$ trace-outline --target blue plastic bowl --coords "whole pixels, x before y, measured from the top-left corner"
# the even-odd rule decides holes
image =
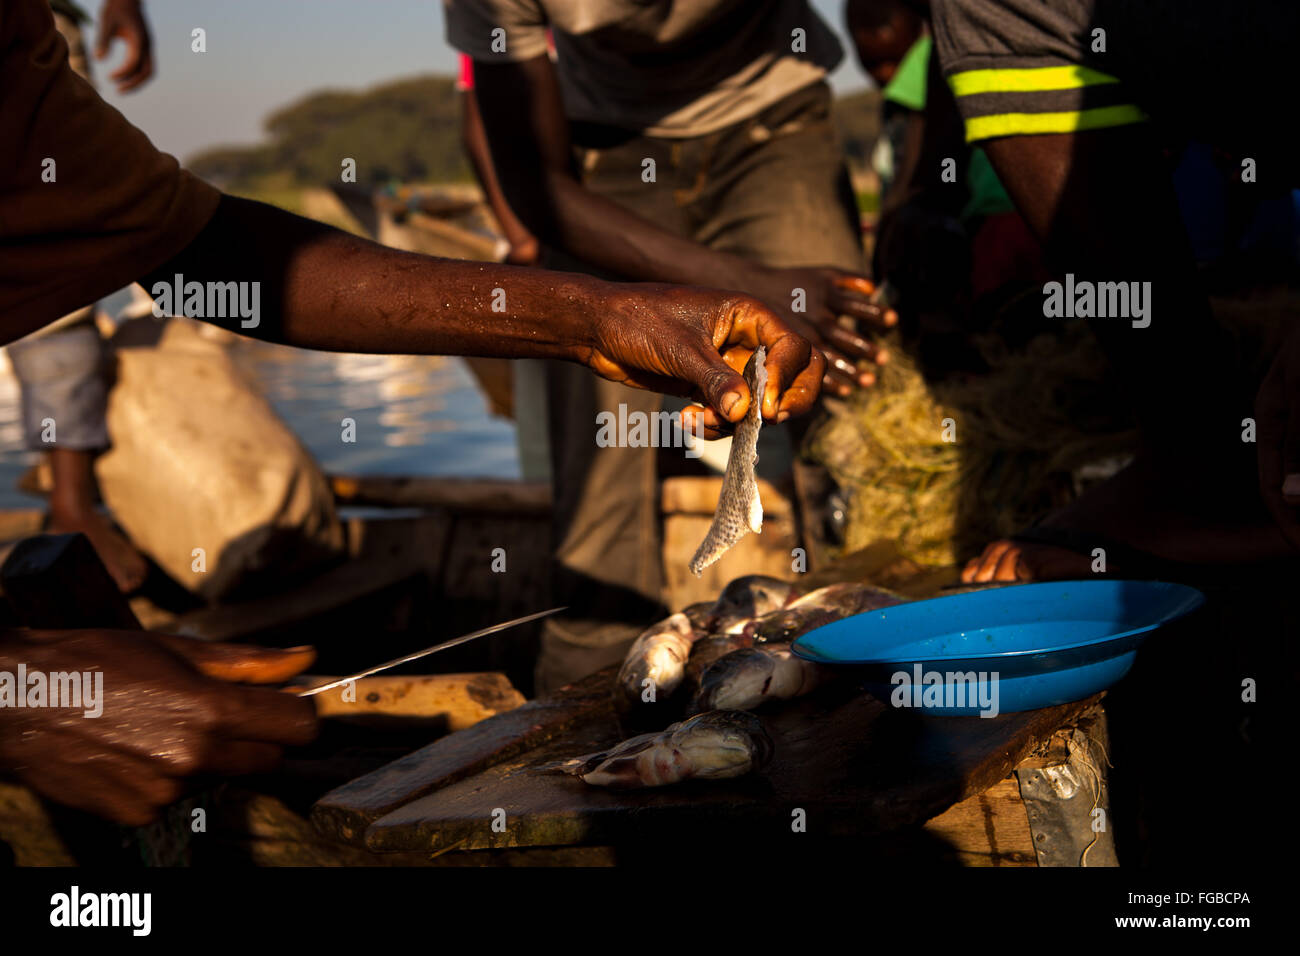
[[[1113,685],[1130,670],[1139,645],[1152,630],[1199,608],[1205,595],[1189,586],[1154,581],[1088,580],[1015,585],[952,595],[866,612],[820,627],[796,639],[791,647],[798,656],[818,663],[861,668],[866,689],[884,702],[936,715],[973,715],[1025,711],[1084,699]]]

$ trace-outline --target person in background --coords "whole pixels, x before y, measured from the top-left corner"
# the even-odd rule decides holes
[[[515,214],[502,192],[493,162],[474,89],[473,61],[463,53],[460,57],[457,85],[462,101],[462,143],[485,198],[502,231],[507,248],[503,261],[516,265],[536,265],[540,258],[540,247],[537,240]]]
[[[1300,145],[1294,123],[1278,123],[1269,103],[1296,88],[1291,49],[1300,30],[1300,7],[1270,0],[1244,0],[1230,9],[1214,0],[1154,0],[1126,5],[1089,0],[1045,4],[1038,0],[934,0],[929,5],[936,53],[969,143],[981,147],[1057,276],[1150,289],[1145,316],[1092,317],[1089,324],[1121,382],[1142,432],[1142,450],[1128,467],[1016,538],[992,542],[962,573],[969,583],[1089,576],[1095,547],[1104,548],[1111,574],[1183,574],[1190,568],[1291,558],[1300,550],[1300,330],[1295,330],[1264,376],[1243,365],[1231,333],[1212,316],[1174,190],[1170,156],[1192,139],[1235,156],[1236,175],[1264,192],[1289,190],[1298,180]],[[1216,62],[1214,72],[1195,69],[1204,62]]]
[[[882,93],[881,132],[872,156],[872,164],[881,180],[881,200],[885,199],[896,176],[899,160],[906,147],[905,138],[910,114],[924,109],[926,63],[931,43],[922,17],[900,0],[847,0],[845,7],[846,28],[855,48],[860,64]]]
[[[616,278],[716,285],[753,294],[825,351],[829,363],[827,387],[838,395],[875,382],[868,364],[885,358],[860,330],[839,325],[845,315],[868,328],[892,325],[893,316],[869,300],[856,202],[830,117],[830,92],[824,78],[843,56],[838,41],[806,2],[712,0],[695,4],[588,3],[571,0],[446,0],[449,44],[473,59],[477,99],[504,193],[526,227],[541,241],[549,264]],[[656,448],[595,446],[597,412],[656,415],[661,399],[550,367],[546,384],[556,543],[554,599],[571,610],[545,622],[537,674],[539,690],[562,685],[617,659],[643,623],[665,612]],[[790,437],[773,431],[759,454],[761,467],[793,459]],[[547,30],[554,39],[555,59],[547,55]]]
[[[144,558],[96,507],[98,492],[93,468],[96,457],[111,445],[105,420],[111,370],[111,355],[95,323],[95,303],[78,308],[51,325],[7,347],[20,390],[25,443],[30,450],[47,452],[52,479],[48,531],[59,533],[84,532],[121,591],[130,592],[143,583],[147,568]],[[153,76],[152,43],[140,0],[104,0],[100,12],[95,53],[97,59],[106,58],[114,40],[121,40],[126,48],[125,60],[110,77],[122,93],[139,88]],[[81,28],[90,18],[73,0],[49,0],[57,28],[67,44],[71,68],[88,81],[92,80]]]
[[[585,276],[496,264],[438,259],[397,251],[257,202],[225,195],[185,171],[107,104],[68,66],[68,48],[43,0],[7,0],[0,8],[0,82],[6,105],[0,116],[0,193],[7,198],[0,236],[0,345],[28,335],[75,308],[137,280],[150,290],[181,275],[187,283],[257,283],[260,307],[255,328],[243,328],[241,318],[199,317],[267,341],[332,351],[537,357],[572,361],[609,380],[695,399],[684,411],[689,427],[714,438],[758,403],[768,421],[807,413],[816,400],[826,368],[824,356],[756,298],[731,291],[660,284],[616,284]],[[248,683],[280,683],[312,663],[311,649],[269,650],[205,644],[168,635],[100,629],[0,631],[0,671],[103,673],[102,713],[94,720],[67,706],[0,707],[0,770],[57,801],[128,824],[144,824],[182,792],[187,778],[198,773],[238,774],[269,768],[285,746],[308,742],[317,727],[311,701]],[[740,370],[759,346],[767,348],[769,380],[762,395],[751,395]],[[52,191],[40,176],[46,157],[57,158],[60,189]],[[509,291],[506,312],[495,310],[494,287]]]
[[[936,61],[926,19],[904,0],[846,0],[846,24],[863,69],[882,87],[883,128],[874,158],[882,177],[882,209],[877,231],[874,270],[877,280],[888,283],[891,303],[898,308],[904,340],[930,374],[980,370],[982,361],[969,344],[983,302],[993,302],[1006,290],[1049,279],[1040,246],[1008,196],[982,149],[965,144],[961,119]],[[951,180],[937,174],[945,160],[954,163]]]

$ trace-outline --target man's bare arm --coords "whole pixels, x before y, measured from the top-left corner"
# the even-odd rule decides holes
[[[539,256],[539,243],[515,214],[501,189],[474,90],[470,88],[461,94],[462,112],[462,145],[483,191],[485,198],[510,245],[510,251],[505,261],[511,264],[532,265],[537,263]]]
[[[768,347],[769,386],[763,400],[767,417],[801,414],[812,407],[824,369],[824,359],[780,318],[751,297],[709,289],[605,282],[591,277],[489,263],[437,259],[400,252],[257,202],[225,196],[211,222],[188,248],[143,280],[146,290],[173,283],[177,273],[187,282],[257,282],[260,301],[258,324],[245,329],[239,316],[211,321],[268,341],[321,350],[553,358],[580,362],[606,378],[667,393],[693,396],[734,422],[748,409],[749,395],[739,372],[749,354],[760,344]],[[713,413],[694,408],[708,430],[723,424]]]
[[[475,62],[476,93],[493,155],[504,158],[498,173],[507,198],[528,227],[543,240],[595,266],[629,278],[741,289],[751,284],[757,269],[738,256],[713,251],[666,231],[612,201],[584,188],[572,169],[570,135],[553,63],[544,55],[527,61],[507,63]]]

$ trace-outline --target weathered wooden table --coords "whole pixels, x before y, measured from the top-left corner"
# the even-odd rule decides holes
[[[327,794],[313,807],[312,820],[320,834],[380,853],[590,845],[646,847],[751,840],[800,832],[836,839],[874,837],[917,826],[1004,779],[1020,762],[1095,703],[1096,699],[997,718],[923,716],[891,708],[845,683],[763,716],[776,745],[774,759],[761,773],[730,781],[696,782],[655,790],[611,791],[589,786],[576,778],[532,772],[541,763],[602,749],[624,738],[611,705],[610,686],[615,669],[610,667],[547,699],[535,701],[451,735]]]

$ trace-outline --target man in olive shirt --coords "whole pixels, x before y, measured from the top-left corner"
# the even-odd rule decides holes
[[[68,68],[68,51],[43,0],[6,0],[0,7],[0,344],[28,334],[73,309],[138,279],[149,289],[179,277],[202,288],[257,283],[261,308],[251,323],[236,315],[225,325],[270,341],[329,350],[486,355],[567,359],[614,381],[699,398],[685,413],[690,426],[712,436],[759,400],[768,419],[806,412],[817,396],[825,366],[822,356],[758,301],[736,293],[659,285],[613,285],[593,278],[485,263],[444,261],[392,250],[258,203],[225,196],[178,167]],[[236,685],[249,659],[257,682],[281,681],[311,663],[310,652],[240,651],[151,634],[87,630],[68,632],[0,631],[0,671],[95,671],[104,673],[103,715],[96,720],[56,707],[0,708],[0,767],[49,797],[127,823],[142,823],[180,792],[183,778],[195,772],[239,773],[266,767],[284,746],[311,738],[315,716],[310,702],[273,691]],[[769,380],[763,396],[750,396],[739,369],[758,345],[767,346]],[[41,175],[49,160],[58,171],[53,181]],[[504,290],[505,312],[492,309]]]

